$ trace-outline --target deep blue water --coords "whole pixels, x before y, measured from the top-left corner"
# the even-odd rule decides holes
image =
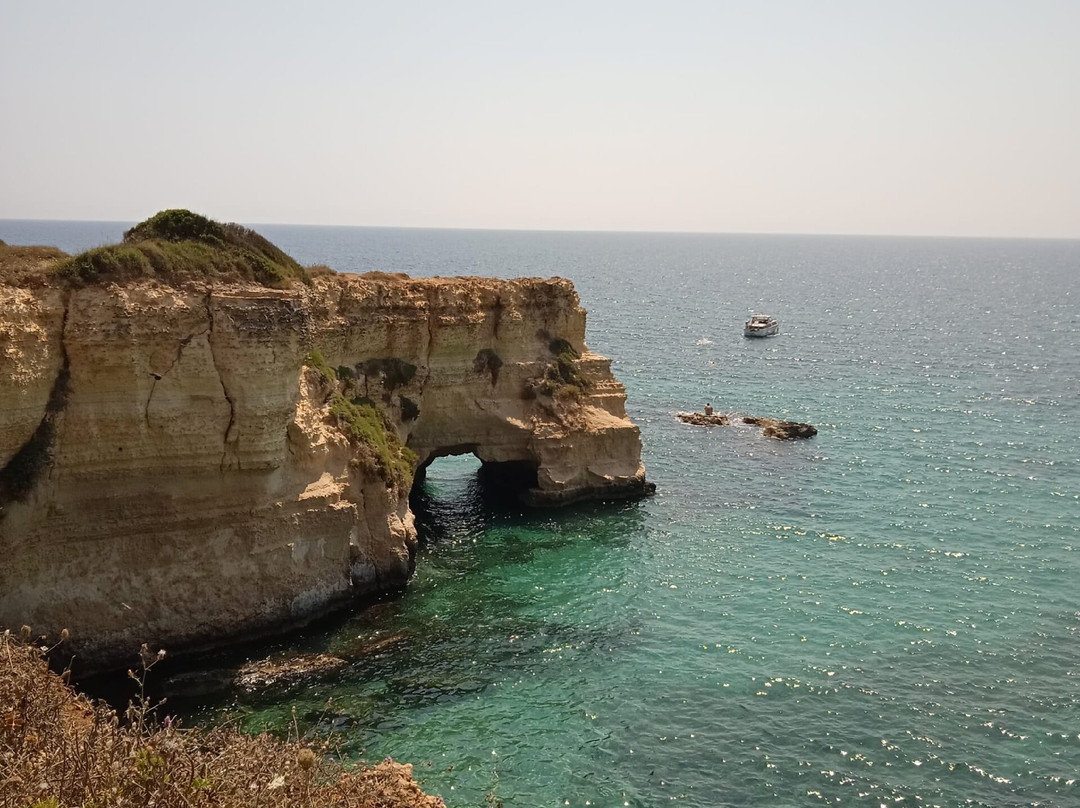
[[[331,735],[353,756],[413,760],[417,776],[452,806],[480,806],[490,791],[508,806],[1080,805],[1080,241],[509,232],[267,226],[256,228],[304,263],[325,263],[342,271],[404,271],[415,275],[562,276],[573,280],[589,313],[589,347],[610,357],[628,392],[628,411],[642,429],[645,463],[659,493],[645,501],[528,513],[485,505],[471,458],[445,458],[431,467],[420,508],[425,545],[409,592],[292,641],[297,648],[330,650],[354,660],[342,676],[314,687],[207,704],[201,715],[237,717],[247,728],[285,730],[294,705],[303,731]],[[820,434],[806,442],[773,443],[750,427],[693,428],[674,417],[709,401],[720,411],[784,417],[817,424]],[[0,222],[0,239],[77,249],[116,239],[125,225]],[[750,310],[774,313],[783,323],[780,337],[750,342],[740,335]]]

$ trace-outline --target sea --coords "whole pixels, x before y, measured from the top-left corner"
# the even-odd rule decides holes
[[[333,676],[292,689],[217,694],[187,708],[187,722],[221,722],[327,742],[349,759],[410,761],[424,788],[454,806],[987,806],[1080,806],[1080,241],[936,238],[445,230],[254,226],[301,262],[349,272],[380,270],[423,276],[560,276],[572,280],[588,313],[588,345],[608,357],[627,390],[629,416],[640,426],[647,474],[658,492],[638,501],[583,504],[559,510],[523,510],[487,497],[472,456],[439,459],[414,497],[423,544],[409,589],[295,635],[244,651],[250,657],[323,650],[349,661]],[[117,240],[128,223],[0,222],[0,237],[10,243],[48,243],[72,251]],[[811,422],[819,433],[806,441],[778,442],[751,426],[694,427],[676,417],[710,403],[717,411]],[[746,340],[741,329],[750,312],[772,313],[782,324],[777,337]]]

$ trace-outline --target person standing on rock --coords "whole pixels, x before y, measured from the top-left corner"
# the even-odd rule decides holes
[[[713,416],[713,408],[711,403],[706,403],[704,410],[704,414],[707,416]]]

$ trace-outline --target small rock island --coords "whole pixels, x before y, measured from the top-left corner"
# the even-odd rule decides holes
[[[737,416],[738,421],[744,424],[761,426],[763,436],[783,440],[792,440],[809,438],[817,434],[817,429],[813,425],[764,417],[746,416]],[[727,414],[715,413],[695,413],[679,413],[677,417],[685,423],[697,426],[725,426],[731,424],[731,416]]]

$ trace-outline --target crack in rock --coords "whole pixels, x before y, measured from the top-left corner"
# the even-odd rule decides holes
[[[201,336],[208,333],[209,328],[198,332],[194,332],[181,340],[179,344],[174,358],[167,368],[160,373],[150,372],[154,380],[151,384],[151,387],[144,408],[144,418],[148,432],[152,428],[149,411],[156,388],[158,382],[162,380],[164,376],[168,375],[179,362],[184,350],[196,336]]]
[[[230,407],[229,421],[226,427],[223,438],[223,449],[219,468],[225,471],[229,466],[228,459],[230,452],[230,445],[235,460],[237,437],[232,436],[236,421],[235,403],[227,388],[218,360],[214,345],[214,323],[212,307],[212,290],[208,290],[205,302],[207,314],[208,328],[206,332],[212,360],[224,396]],[[239,469],[239,461],[237,460],[236,464]]]

